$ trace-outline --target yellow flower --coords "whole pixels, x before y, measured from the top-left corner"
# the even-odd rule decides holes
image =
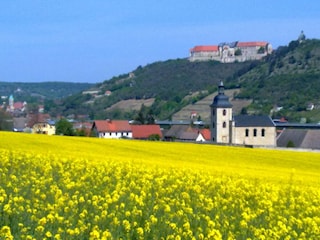
[[[59,240],[61,240],[61,238],[60,234],[55,234],[54,237],[54,239]]]
[[[52,233],[49,231],[47,231],[45,235],[46,237],[51,238],[52,237]]]
[[[139,227],[138,226],[137,230],[136,230],[138,235],[140,236],[144,235],[144,231],[143,228]]]
[[[6,239],[10,240],[14,238],[13,237],[11,233],[11,230],[9,226],[3,226],[1,229],[0,234],[0,238]]]

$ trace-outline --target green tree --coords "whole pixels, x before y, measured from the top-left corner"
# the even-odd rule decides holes
[[[75,134],[72,124],[66,119],[65,118],[61,118],[56,124],[56,135],[63,135],[70,136],[74,136]]]
[[[257,52],[259,54],[264,54],[265,52],[265,48],[264,47],[260,47]]]
[[[242,53],[241,49],[237,48],[239,49],[236,49],[235,54],[235,56],[241,56],[242,54]]]
[[[0,109],[0,131],[11,131],[13,128],[13,124],[12,117],[4,111]]]
[[[294,148],[295,146],[293,142],[294,141],[289,140],[287,144],[287,148]]]

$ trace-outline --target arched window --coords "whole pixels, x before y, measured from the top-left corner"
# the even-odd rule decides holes
[[[223,128],[226,128],[226,122],[223,122]]]
[[[261,132],[261,136],[264,137],[265,137],[265,129],[262,129]]]
[[[245,137],[248,137],[249,135],[249,129],[245,129]]]
[[[226,114],[226,109],[223,109],[223,116],[227,115]]]
[[[257,129],[254,129],[253,132],[253,136],[256,137],[257,135]]]

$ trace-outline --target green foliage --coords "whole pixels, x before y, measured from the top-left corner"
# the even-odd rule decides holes
[[[154,114],[152,108],[149,108],[142,104],[141,108],[136,117],[135,118],[135,122],[139,124],[154,124],[155,122]]]
[[[153,141],[159,141],[160,140],[160,136],[157,134],[153,134],[149,136],[148,139],[148,140]]]
[[[257,52],[259,54],[264,54],[265,52],[265,48],[264,47],[260,47]]]
[[[0,131],[12,131],[13,128],[13,124],[12,117],[4,111],[5,110],[0,109]]]
[[[306,113],[306,108],[309,103],[320,104],[320,98],[319,94],[320,88],[320,40],[307,40],[300,44],[297,40],[290,42],[289,46],[284,46],[280,47],[276,50],[261,63],[240,77],[239,81],[241,88],[241,92],[235,97],[240,98],[251,98],[255,101],[248,107],[249,112],[269,114],[273,106],[281,106],[284,110],[274,115],[285,116],[291,121],[298,121],[302,117],[308,117],[313,122],[318,122],[320,118],[315,110],[311,112]]]
[[[35,83],[17,82],[0,82],[1,87],[0,90],[0,95],[4,96],[8,96],[11,94],[13,94],[15,101],[25,101],[28,103],[34,102],[38,102],[42,99],[60,99],[80,92],[94,86],[94,84],[86,83],[59,82],[39,82]]]
[[[287,148],[293,148],[296,146],[294,144],[290,139],[287,144]]]
[[[232,63],[224,64],[216,61],[198,62],[190,62],[186,59],[178,59],[152,63],[144,67],[140,66],[130,74],[123,74],[94,86],[99,92],[99,96],[87,95],[80,93],[72,95],[59,101],[55,101],[45,98],[45,110],[54,116],[60,114],[64,116],[72,114],[87,114],[92,119],[136,119],[140,113],[135,110],[125,111],[120,109],[106,110],[114,104],[122,100],[133,99],[147,99],[152,98],[156,99],[152,106],[145,109],[140,120],[147,121],[147,112],[152,110],[152,117],[158,119],[170,119],[172,115],[186,105],[195,103],[207,95],[216,91],[218,83],[223,80],[226,88],[240,88],[240,93],[235,98],[253,99],[253,103],[243,111],[250,113],[270,114],[270,110],[275,106],[282,106],[284,110],[274,115],[281,114],[292,120],[298,120],[302,117],[306,117],[313,122],[320,122],[320,114],[314,110],[310,112],[304,111],[310,102],[320,107],[320,98],[319,94],[320,88],[320,41],[315,39],[307,39],[301,43],[297,41],[292,41],[286,46],[281,46],[261,61],[251,61],[240,63]],[[109,96],[102,94],[108,90],[113,93]],[[202,91],[207,93],[200,96],[194,93]],[[7,88],[5,84],[0,92]]]
[[[56,135],[75,136],[75,132],[73,128],[72,123],[70,123],[67,119],[63,118],[61,118],[56,124]]]
[[[91,117],[95,119],[114,118],[116,117],[126,119],[125,116],[135,116],[138,114],[133,110],[129,113],[124,114],[114,111],[108,111],[107,114],[105,109],[122,100],[133,99],[143,99],[154,98],[158,99],[150,109],[153,111],[153,117],[159,119],[168,119],[174,113],[190,102],[184,100],[185,96],[193,92],[207,90],[207,94],[211,93],[215,91],[217,84],[223,79],[231,79],[226,85],[231,84],[236,85],[236,80],[240,74],[242,74],[249,70],[252,62],[224,64],[212,61],[204,62],[190,62],[186,59],[177,59],[160,62],[156,62],[143,67],[140,66],[130,74],[126,74],[116,77],[97,85],[101,93],[109,90],[113,93],[109,96],[103,96],[92,99],[95,103],[85,105],[82,97],[78,93],[78,97],[72,96],[66,99],[59,105],[64,116],[71,113],[76,114],[80,112],[92,112]]]
[[[235,56],[241,56],[242,54],[242,53],[241,49],[238,48],[235,52]]]

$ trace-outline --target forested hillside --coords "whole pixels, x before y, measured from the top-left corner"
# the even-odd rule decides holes
[[[269,114],[271,109],[276,108],[281,111],[272,113],[275,117],[284,116],[293,121],[298,121],[302,118],[306,118],[307,121],[320,121],[320,114],[319,110],[320,106],[320,40],[307,40],[301,43],[297,41],[293,41],[287,46],[280,47],[263,62],[253,69],[239,78],[238,82],[241,87],[241,93],[236,97],[243,98],[248,98],[253,99],[253,104],[247,109],[251,112]],[[308,107],[313,109],[308,111],[307,110]]]
[[[65,115],[73,113],[90,113],[91,117],[96,119],[111,118],[133,118],[137,115],[137,111],[123,111],[120,109],[105,110],[121,100],[135,99],[137,100],[154,98],[154,103],[145,111],[149,111],[158,119],[167,119],[184,106],[193,103],[215,91],[218,83],[222,80],[226,81],[228,87],[235,87],[234,80],[256,66],[259,62],[251,62],[223,64],[215,61],[201,62],[189,62],[186,58],[153,63],[143,67],[139,66],[137,69],[130,73],[115,77],[96,86],[96,90],[99,91],[98,95],[75,95],[67,98],[61,109]],[[106,91],[111,91],[110,95],[105,94]]]
[[[85,83],[59,82],[35,82],[31,83],[23,82],[0,82],[0,95],[5,96],[14,95],[15,101],[25,101],[30,102],[31,99],[37,100],[38,99],[60,99],[80,92],[93,86],[95,84]]]
[[[291,121],[298,121],[302,120],[316,122],[320,121],[320,99],[319,95],[320,85],[320,41],[315,39],[302,41],[292,41],[286,46],[281,46],[263,60],[259,61],[251,61],[240,63],[230,63],[226,64],[214,61],[200,62],[190,62],[186,59],[179,59],[153,63],[146,66],[141,66],[129,73],[118,76],[98,84],[93,89],[95,94],[78,94],[68,97],[60,104],[50,105],[49,111],[65,115],[74,114],[88,114],[91,119],[103,119],[107,118],[132,119],[138,116],[137,107],[129,109],[114,107],[116,103],[125,100],[139,100],[140,114],[153,115],[157,120],[170,119],[173,114],[189,104],[193,104],[214,92],[219,81],[223,80],[227,89],[237,88],[239,93],[233,97],[237,99],[252,99],[252,103],[241,112],[252,114],[269,114],[273,117],[286,117]],[[141,104],[141,100],[148,100],[149,104],[152,98],[152,102],[147,106]]]

